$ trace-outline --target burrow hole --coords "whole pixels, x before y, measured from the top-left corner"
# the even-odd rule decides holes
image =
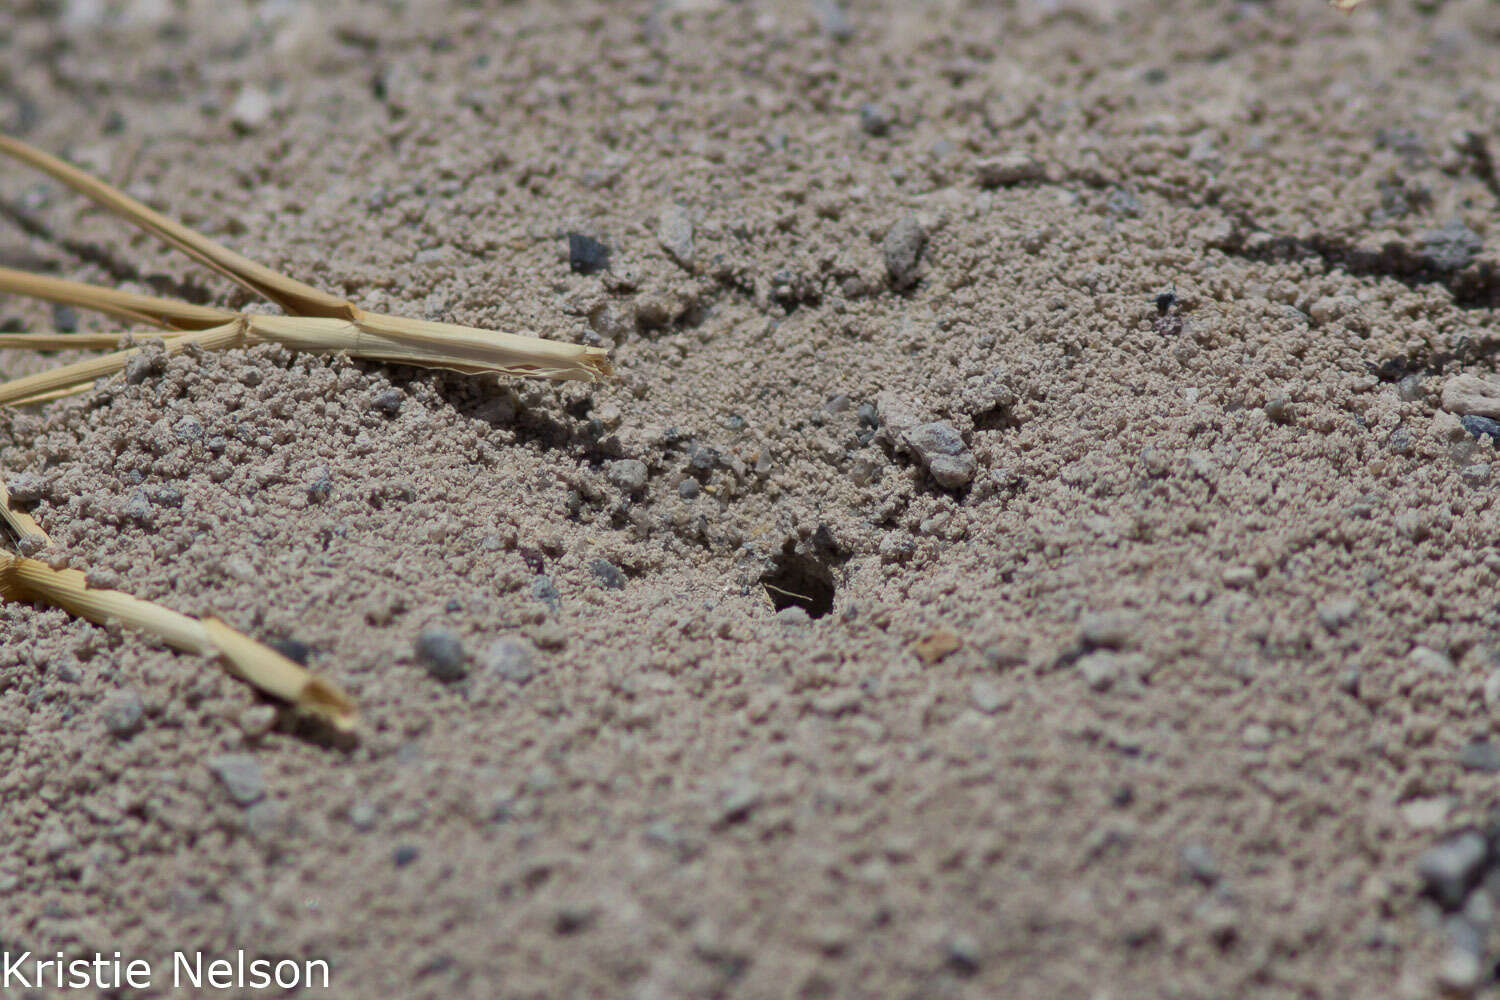
[[[774,558],[772,567],[759,578],[777,612],[790,607],[802,607],[812,619],[829,614],[834,605],[835,587],[832,571],[817,558],[784,552]]]

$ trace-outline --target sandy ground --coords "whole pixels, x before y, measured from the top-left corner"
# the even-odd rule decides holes
[[[932,2],[221,3],[216,0],[23,0],[0,13],[0,128],[68,158],[247,255],[376,309],[610,347],[622,378],[609,386],[530,384],[257,349],[163,360],[65,401],[0,415],[4,478],[69,560],[103,582],[191,613],[211,609],[345,684],[366,714],[356,746],[330,746],[207,662],[31,605],[0,607],[0,942],[8,950],[166,960],[174,949],[328,960],[336,997],[1393,997],[1487,988],[1492,968],[1489,822],[1500,752],[1488,742],[1500,688],[1499,531],[1484,383],[1499,348],[1500,9],[1482,0],[1373,1],[1347,18],[1318,3]],[[27,171],[0,173],[0,263],[240,308],[247,296]],[[5,329],[118,329],[106,320],[5,298]],[[35,371],[59,358],[9,356],[5,374]]]

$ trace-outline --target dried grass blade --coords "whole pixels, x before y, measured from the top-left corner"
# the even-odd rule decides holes
[[[142,348],[129,348],[19,378],[0,384],[0,405],[16,405],[81,390],[100,378],[111,375],[123,369],[130,358],[141,352]],[[206,349],[223,349],[242,345],[247,342],[244,323],[237,319],[232,322],[204,330],[161,338],[167,354],[177,353],[192,343]]]
[[[10,497],[6,484],[0,479],[0,517],[18,537],[35,536],[40,538],[44,544],[49,543],[50,538],[35,520],[23,512],[12,509]]]
[[[130,321],[167,329],[194,330],[220,325],[235,318],[236,313],[212,307],[192,305],[162,298],[137,294],[0,267],[0,293],[8,293],[46,300],[111,315]]]
[[[88,334],[84,333],[66,334],[35,333],[0,334],[0,349],[57,350],[93,350],[118,348],[122,334],[116,333]],[[163,339],[161,332],[153,331],[147,334],[135,333],[131,334],[138,340],[150,337]]]
[[[160,214],[122,192],[53,156],[12,137],[0,135],[0,154],[8,155],[43,172],[114,213],[146,230],[246,288],[278,304],[290,314],[352,318],[356,308],[346,300],[321,291],[263,266]]]
[[[606,353],[600,349],[437,322],[414,320],[362,311],[356,322],[319,318],[266,316],[246,316],[252,338],[275,342],[292,349],[320,353],[347,352],[355,357],[476,373],[485,372],[524,376],[601,381],[614,374]]]
[[[117,591],[88,588],[83,571],[69,569],[54,569],[42,561],[0,553],[0,595],[11,600],[32,600],[52,604],[80,617],[101,624],[113,619],[126,626],[150,633],[177,649],[202,655],[215,649],[201,623],[195,619]]]
[[[240,633],[214,617],[207,617],[200,623],[234,674],[259,689],[322,719],[339,731],[350,732],[357,727],[358,713],[354,702],[334,684],[313,674],[302,666]]]
[[[100,625],[115,620],[128,627],[152,634],[175,648],[192,653],[221,656],[230,672],[258,689],[323,720],[339,731],[352,731],[358,723],[355,703],[335,684],[316,675],[213,618],[199,620],[117,591],[89,588],[81,570],[54,569],[43,562],[0,552],[0,599],[49,603]]]

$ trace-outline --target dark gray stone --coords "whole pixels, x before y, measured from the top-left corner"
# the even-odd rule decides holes
[[[1468,266],[1482,249],[1483,240],[1460,220],[1454,218],[1440,228],[1426,233],[1422,238],[1422,258],[1427,265],[1437,270],[1446,272],[1460,270]]]
[[[241,806],[249,806],[262,798],[265,793],[264,778],[258,762],[254,757],[247,754],[222,754],[209,759],[206,764],[225,789],[232,801]]]
[[[624,573],[610,561],[601,557],[593,559],[590,564],[590,571],[605,589],[623,590],[628,582]]]
[[[572,232],[567,234],[570,267],[576,274],[591,275],[606,269],[609,264],[610,248],[602,242],[581,233]]]
[[[1471,414],[1460,417],[1460,421],[1464,429],[1475,438],[1487,437],[1500,445],[1500,421],[1490,418]]]
[[[917,279],[919,263],[927,242],[927,233],[915,216],[908,215],[899,221],[887,232],[882,245],[889,279],[893,287],[899,290],[910,287]]]
[[[418,659],[430,675],[439,681],[448,682],[460,680],[467,675],[466,657],[461,640],[447,629],[433,627],[422,630],[416,641],[415,650]]]

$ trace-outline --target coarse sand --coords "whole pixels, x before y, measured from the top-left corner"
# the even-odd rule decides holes
[[[0,605],[0,942],[8,952],[120,953],[165,967],[173,950],[327,960],[337,998],[451,997],[1416,997],[1488,987],[1494,960],[1489,864],[1500,746],[1489,743],[1500,693],[1500,524],[1493,369],[1500,349],[1500,6],[1487,0],[1373,0],[1346,16],[1320,2],[559,0],[550,3],[11,0],[0,13],[0,129],[66,158],[244,254],[376,310],[610,347],[620,381],[597,386],[504,380],[260,349],[161,357],[61,402],[0,412],[0,475],[55,542],[40,556],[185,613],[213,612],[345,685],[365,713],[357,743],[324,740],[205,660],[28,604]],[[0,174],[0,264],[236,309],[248,296],[36,174],[8,164]],[[4,330],[119,330],[109,319],[6,297]],[[67,359],[9,353],[0,370],[12,377]]]

